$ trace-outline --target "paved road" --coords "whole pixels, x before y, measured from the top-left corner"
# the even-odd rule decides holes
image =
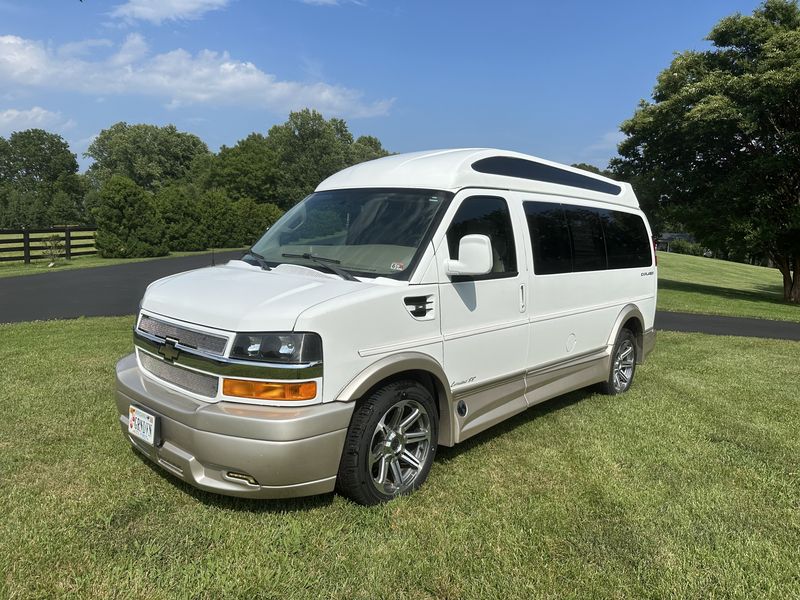
[[[70,318],[85,316],[116,316],[136,313],[145,289],[150,282],[171,274],[211,265],[211,253],[183,257],[162,259],[111,266],[79,269],[14,277],[0,278],[0,323]],[[217,264],[242,256],[243,251],[231,251],[213,254]]]
[[[666,330],[684,332],[694,332],[718,335],[728,335],[800,341],[800,323],[749,318],[720,316],[658,311],[656,315],[655,326],[656,330]]]
[[[112,266],[80,269],[0,279],[0,323],[67,318],[83,316],[115,316],[135,313],[146,286],[153,280],[175,273],[211,265],[211,254],[187,256]],[[657,312],[655,325],[658,330],[666,330],[793,340],[800,341],[800,323],[682,313]],[[242,256],[242,250],[215,254],[217,264]]]

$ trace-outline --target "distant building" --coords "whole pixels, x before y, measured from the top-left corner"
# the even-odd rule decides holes
[[[670,243],[679,240],[691,243],[695,243],[696,241],[692,234],[680,232],[663,232],[657,239],[657,250],[670,252]]]

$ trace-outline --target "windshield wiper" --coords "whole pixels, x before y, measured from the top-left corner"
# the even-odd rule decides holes
[[[349,281],[358,281],[353,275],[346,270],[340,267],[336,267],[341,261],[331,258],[319,256],[315,254],[309,253],[296,254],[292,253],[284,253],[280,256],[288,258],[301,258],[312,261],[328,269],[332,272]]]
[[[268,271],[272,269],[268,264],[264,256],[256,252],[251,248],[248,251],[248,255],[252,256],[262,269]]]

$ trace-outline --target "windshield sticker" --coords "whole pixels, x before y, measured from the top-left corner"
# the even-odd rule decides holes
[[[391,270],[396,271],[401,271],[405,269],[405,266],[403,262],[392,262],[390,266]]]

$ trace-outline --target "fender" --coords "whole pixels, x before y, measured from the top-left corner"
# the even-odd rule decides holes
[[[634,331],[636,343],[637,364],[641,364],[644,359],[643,347],[644,317],[636,305],[632,304],[627,304],[620,312],[612,328],[607,344],[610,352],[613,348],[620,330],[624,324],[631,318],[635,318],[638,322],[638,330]]]
[[[453,427],[455,422],[452,416],[452,394],[444,371],[440,363],[430,356],[419,352],[403,352],[384,357],[372,364],[362,371],[345,386],[336,396],[337,401],[349,402],[357,400],[365,395],[379,383],[400,373],[411,371],[424,372],[431,376],[437,391],[439,411],[439,444],[449,446],[454,445],[454,436]]]

